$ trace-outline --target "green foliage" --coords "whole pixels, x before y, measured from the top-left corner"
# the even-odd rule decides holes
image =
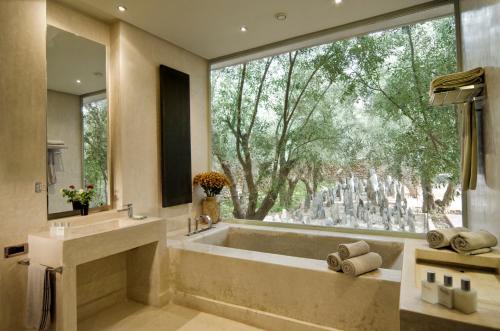
[[[91,207],[101,206],[106,204],[108,200],[107,192],[108,180],[107,160],[108,140],[108,122],[107,99],[101,99],[101,100],[85,103],[83,109],[83,131],[84,181],[85,185],[92,184],[94,188],[95,199],[93,199]]]
[[[321,180],[333,182],[351,171],[365,176],[370,168],[407,182],[418,183],[432,183],[438,174],[446,174],[456,183],[459,175],[459,150],[456,113],[451,109],[429,107],[427,91],[431,78],[457,70],[454,20],[451,16],[439,19],[300,50],[212,71],[212,114],[214,163],[224,171],[237,184],[232,193],[233,216],[262,219],[269,210],[278,210],[283,206],[276,206],[278,190],[283,195],[287,187],[286,179],[296,178],[315,188]],[[246,199],[234,198],[238,193]],[[298,189],[304,194],[305,189],[299,185]]]

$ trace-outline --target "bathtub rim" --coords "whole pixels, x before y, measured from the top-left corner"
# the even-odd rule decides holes
[[[277,265],[289,268],[296,268],[320,272],[330,273],[334,277],[351,277],[344,274],[330,270],[324,260],[320,260],[277,254],[254,251],[197,242],[197,240],[222,232],[229,232],[231,227],[236,228],[264,230],[256,226],[238,224],[218,223],[215,229],[194,235],[189,237],[185,236],[170,237],[167,241],[167,247],[170,249],[184,250],[201,254],[214,255],[229,258],[243,260],[249,260],[254,262]],[[379,268],[380,269],[358,276],[367,279],[372,279],[375,281],[386,281],[400,284],[401,280],[402,270]],[[277,228],[276,232],[287,232],[303,234],[307,230],[307,234],[337,237],[353,238],[353,236],[346,233],[336,233],[332,234],[319,232],[314,230],[287,229]],[[358,235],[353,239],[366,239],[379,241],[396,242],[402,244],[402,250],[401,254],[404,254],[404,239],[370,235]],[[268,228],[266,231],[274,231]]]
[[[316,225],[300,224],[289,223],[267,222],[257,220],[253,220],[232,218],[224,218],[221,223],[231,224],[251,225],[265,227],[270,227],[290,229],[309,230],[323,231],[326,232],[343,233],[357,235],[369,235],[396,238],[421,239],[425,239],[426,233],[418,233],[404,232],[381,230],[358,229],[343,227],[332,227]]]

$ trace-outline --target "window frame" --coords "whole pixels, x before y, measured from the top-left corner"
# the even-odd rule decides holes
[[[215,70],[287,52],[316,46],[372,33],[379,32],[399,27],[446,17],[453,17],[455,25],[455,38],[457,69],[462,71],[461,34],[461,26],[459,6],[459,0],[440,0],[422,4],[343,25],[259,47],[209,60],[208,74],[209,78],[208,87],[208,113],[209,155],[209,168],[213,169],[212,139],[213,135],[212,118],[212,90],[211,71]],[[287,228],[371,235],[379,235],[395,237],[423,239],[426,233],[418,233],[394,231],[361,229],[301,224],[270,222],[232,218],[222,219],[227,223],[261,226]],[[468,224],[467,195],[465,191],[461,193],[462,210],[462,224],[465,228]],[[454,106],[456,112],[458,117],[458,107]],[[462,135],[457,131],[460,141]]]

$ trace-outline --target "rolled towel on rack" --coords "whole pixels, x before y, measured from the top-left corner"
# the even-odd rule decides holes
[[[455,73],[454,73],[437,77],[431,82],[429,94],[450,90],[460,87],[470,85],[479,84],[484,82],[484,69],[480,67],[468,71]]]
[[[327,256],[327,261],[329,268],[335,271],[341,271],[342,267],[341,262],[342,264],[342,260],[340,257],[338,252],[334,253],[332,253]]]
[[[450,240],[457,234],[461,232],[466,232],[471,230],[463,227],[458,227],[456,228],[438,229],[429,231],[426,236],[427,242],[431,248],[440,248],[450,246]]]
[[[357,276],[380,268],[382,264],[382,260],[381,256],[377,253],[373,252],[369,252],[369,253],[359,256],[354,257],[343,261],[342,264],[342,271],[346,274],[352,276]]]
[[[479,231],[465,232],[457,233],[451,240],[451,245],[454,250],[461,254],[466,255],[473,255],[490,252],[492,247],[497,246],[497,239],[494,235],[489,232],[484,230]]]
[[[339,255],[342,260],[346,260],[346,259],[362,255],[370,252],[370,248],[368,244],[363,240],[357,242],[346,244],[340,244],[338,247],[338,251]]]

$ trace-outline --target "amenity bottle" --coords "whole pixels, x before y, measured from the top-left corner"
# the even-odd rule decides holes
[[[434,304],[438,303],[438,284],[437,284],[435,279],[436,275],[435,272],[430,272],[430,270],[427,274],[426,280],[422,280],[421,285],[421,299],[432,304]]]
[[[453,284],[453,280],[452,276],[446,275],[444,275],[444,280],[443,284],[440,284],[438,288],[438,303],[448,308],[453,308],[453,303],[454,291],[452,286]]]
[[[454,289],[454,307],[458,310],[466,314],[469,314],[477,311],[477,291],[471,288],[471,281],[465,278],[461,280],[461,288]]]

